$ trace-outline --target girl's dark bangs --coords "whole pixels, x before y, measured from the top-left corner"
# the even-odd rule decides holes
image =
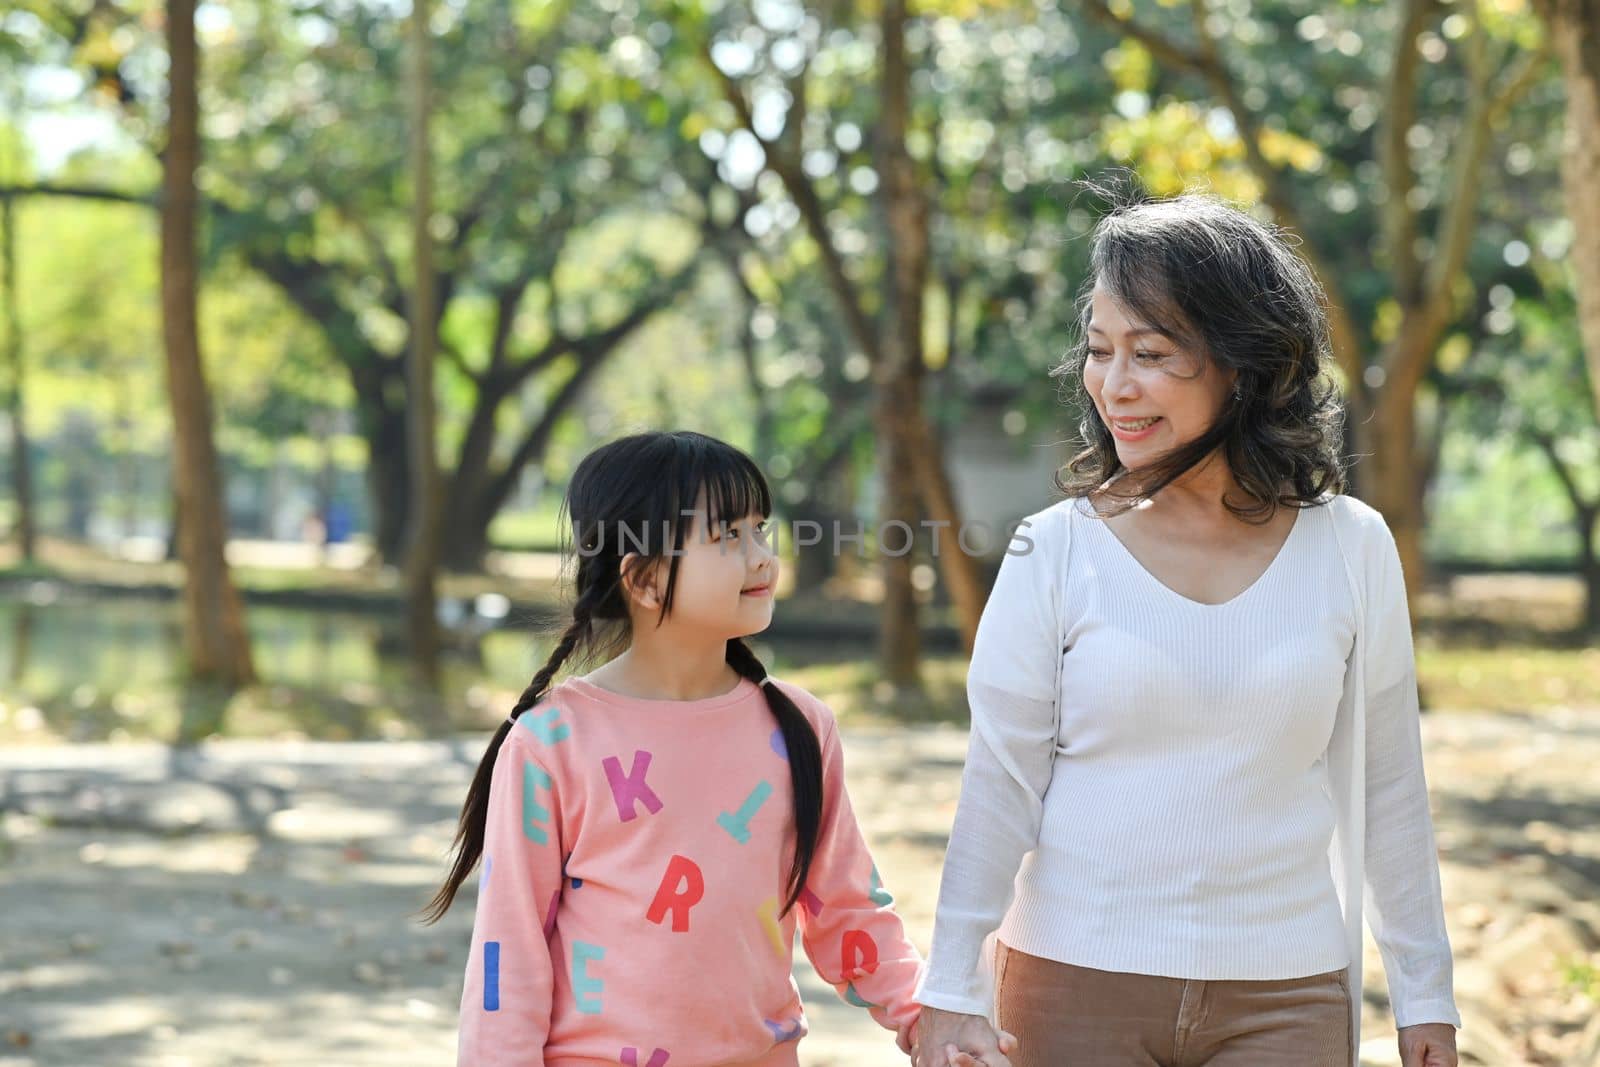
[[[770,493],[765,478],[753,462],[741,455],[713,448],[704,453],[693,475],[694,485],[690,488],[689,499],[696,499],[703,488],[705,493],[708,524],[737,521],[753,513],[766,517],[771,513]]]

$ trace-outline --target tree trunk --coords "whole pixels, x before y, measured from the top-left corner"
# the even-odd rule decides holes
[[[4,289],[3,297],[6,343],[6,362],[9,372],[5,401],[11,428],[12,485],[16,511],[14,528],[21,560],[31,563],[36,557],[37,529],[32,485],[31,450],[26,428],[25,385],[25,358],[18,300],[15,197],[6,195],[0,198],[1,228],[0,269],[3,273]]]
[[[1545,456],[1551,468],[1561,485],[1572,510],[1574,528],[1579,542],[1577,566],[1585,588],[1585,601],[1581,626],[1588,633],[1600,632],[1600,544],[1596,543],[1597,528],[1600,524],[1600,497],[1592,498],[1585,496],[1577,474],[1562,456],[1556,438],[1552,434],[1526,425],[1523,431]]]
[[[883,549],[897,550],[903,534],[887,524],[904,521],[914,532],[918,523],[916,450],[927,442],[917,433],[922,420],[921,394],[924,359],[922,336],[924,294],[928,278],[928,210],[908,148],[910,73],[904,34],[908,17],[904,0],[884,0],[881,10],[882,81],[878,149],[887,262],[884,283],[884,312],[879,321],[879,351],[875,423],[879,436],[882,505],[879,518],[880,555],[885,586],[881,640],[884,670],[895,686],[920,686],[920,651],[911,550],[896,557]]]
[[[430,225],[432,210],[432,184],[429,132],[431,104],[430,6],[427,0],[413,0],[410,22],[411,48],[410,150],[414,200],[412,213],[413,279],[410,322],[411,347],[408,368],[408,439],[412,483],[405,558],[409,647],[412,668],[419,680],[432,689],[438,686],[440,641],[437,616],[436,578],[440,548],[442,484],[437,458],[434,375],[436,291]]]
[[[232,582],[225,556],[227,527],[221,471],[212,433],[212,406],[201,360],[197,327],[196,226],[197,193],[194,179],[200,156],[197,85],[199,59],[194,26],[195,0],[168,0],[166,28],[169,52],[169,120],[165,153],[161,226],[161,288],[168,389],[174,424],[176,490],[181,504],[180,553],[184,563],[185,638],[191,676],[230,687],[248,684],[255,678],[241,600]]]
[[[879,443],[880,503],[877,516],[878,560],[883,583],[883,598],[880,611],[880,657],[884,679],[898,689],[917,689],[921,686],[920,669],[921,645],[913,573],[918,513],[914,483],[914,470],[903,425],[900,398],[907,396],[902,382],[900,388],[880,387],[875,420]]]
[[[1566,128],[1563,143],[1562,177],[1567,207],[1574,233],[1571,261],[1576,279],[1575,288],[1579,328],[1596,415],[1600,417],[1600,0],[1549,0],[1543,6],[1547,32],[1561,60],[1566,98]],[[1576,520],[1580,543],[1580,568],[1585,587],[1584,628],[1590,634],[1600,634],[1600,547],[1596,541],[1600,509],[1577,507]],[[1560,463],[1551,448],[1552,461]]]
[[[328,421],[321,417],[314,417],[312,431],[321,454],[321,462],[314,480],[314,512],[322,526],[323,543],[320,547],[321,560],[326,564],[330,516],[332,512],[338,470],[334,455]]]
[[[835,525],[846,521],[847,516],[823,501],[820,493],[813,492],[794,504],[786,506],[791,530],[795,535],[792,589],[796,595],[819,591],[837,572],[837,557],[832,548]],[[803,532],[810,538],[818,538],[814,544],[798,545],[798,535]]]
[[[929,219],[931,208],[907,144],[910,108],[910,70],[905,43],[906,6],[903,0],[886,0],[883,10],[883,83],[880,144],[888,259],[887,295],[882,350],[884,369],[897,409],[891,416],[903,460],[908,467],[924,514],[937,525],[937,564],[950,597],[967,652],[971,652],[986,593],[976,560],[961,548],[959,534],[963,520],[943,458],[942,445],[927,416],[923,400],[925,357],[923,338],[925,293],[929,284]]]
[[[1548,0],[1543,6],[1547,33],[1560,57],[1567,100],[1562,173],[1567,209],[1575,231],[1570,260],[1576,277],[1576,295],[1579,324],[1596,410],[1600,413],[1600,0]]]
[[[755,409],[755,422],[753,440],[753,453],[759,463],[768,463],[774,455],[776,437],[774,416],[767,389],[763,386],[760,373],[759,342],[754,331],[754,318],[759,306],[754,294],[742,281],[738,274],[740,267],[737,255],[730,252],[726,258],[729,271],[735,275],[743,296],[738,345],[751,402]]]
[[[490,548],[489,528],[493,520],[492,516],[486,521],[476,514],[475,508],[456,509],[447,507],[442,520],[441,537],[442,544],[441,563],[449,571],[459,574],[483,574],[487,554]]]
[[[17,601],[11,637],[9,681],[14,688],[24,689],[32,655],[35,626],[35,607],[26,598]]]
[[[962,547],[960,533],[964,521],[943,456],[942,442],[923,417],[916,420],[912,428],[921,436],[921,444],[912,451],[919,493],[926,513],[939,530],[937,556],[942,577],[948,591],[966,652],[970,656],[974,648],[977,629],[987,593],[976,562]]]
[[[176,484],[169,486],[169,505],[170,521],[164,556],[165,562],[176,562],[181,560],[180,532],[182,525],[183,505]]]
[[[122,529],[124,540],[138,536],[140,494],[139,490],[140,458],[133,446],[132,415],[127,397],[119,397],[114,403],[117,409],[116,421],[119,429],[121,452],[117,462],[118,488],[122,513]]]
[[[1580,541],[1580,570],[1584,584],[1585,596],[1582,628],[1587,634],[1600,635],[1600,546],[1597,542],[1597,522],[1600,518],[1600,509],[1591,509],[1586,515],[1580,516],[1578,523],[1578,533]]]
[[[1591,555],[1582,573],[1584,583],[1585,595],[1583,626],[1584,632],[1590,635],[1600,635],[1600,558]]]
[[[406,412],[393,410],[388,406],[368,405],[360,420],[368,451],[366,477],[372,512],[374,542],[379,558],[386,563],[398,565],[403,561],[406,531],[406,522],[412,493],[411,466],[407,452]]]
[[[1379,391],[1369,437],[1373,447],[1371,476],[1363,486],[1369,493],[1368,502],[1382,514],[1394,538],[1403,570],[1408,601],[1413,619],[1417,615],[1420,595],[1425,579],[1425,562],[1422,550],[1423,513],[1421,475],[1415,437],[1415,390],[1398,388]]]
[[[865,427],[856,426],[857,411],[831,422],[829,438],[815,443],[804,465],[795,472],[797,482],[809,490],[798,502],[780,507],[790,522],[795,541],[793,548],[795,563],[793,588],[796,593],[816,591],[838,573],[839,554],[834,547],[835,532],[856,513],[854,475],[849,465],[854,440]],[[799,544],[801,522],[816,525],[802,531],[816,543],[803,546]]]

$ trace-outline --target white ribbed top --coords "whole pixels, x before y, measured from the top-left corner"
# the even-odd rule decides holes
[[[1283,979],[1325,972],[1346,966],[1343,920],[1327,854],[1336,823],[1325,760],[1354,635],[1354,610],[1324,513],[1300,513],[1276,557],[1256,582],[1224,605],[1203,605],[1169,589],[1146,570],[1104,523],[1087,513],[1078,520],[1067,587],[1070,611],[1061,668],[1058,744],[1035,852],[1023,863],[1016,882],[1016,901],[999,932],[1005,944],[1031,954],[1103,970],[1203,979]]]
[[[1346,509],[1363,532],[1363,553],[1385,563],[1364,565],[1384,578],[1393,547],[1375,512],[1341,498],[1300,512],[1278,555],[1254,583],[1226,603],[1208,606],[1179,595],[1150,574],[1083,500],[1065,501],[1030,518],[1012,550],[1031,540],[1032,552],[1007,556],[985,610],[967,681],[974,733],[941,888],[932,955],[918,1000],[948,1010],[987,1013],[985,938],[996,930],[1004,943],[1030,954],[1096,969],[1198,979],[1274,980],[1327,972],[1352,963],[1348,926],[1329,852],[1340,814],[1329,772],[1330,741],[1354,691],[1411,668],[1409,633],[1372,635],[1387,642],[1380,679],[1346,677],[1361,619],[1333,525],[1334,507]],[[1414,681],[1373,694],[1382,731],[1369,730],[1366,781],[1380,773],[1392,816],[1366,828],[1388,872],[1390,852],[1410,853],[1417,868],[1382,885],[1382,895],[1405,926],[1384,939],[1405,947],[1403,999],[1431,1018],[1455,1021],[1449,998],[1449,947],[1444,935],[1415,720]],[[1404,619],[1403,588],[1396,616],[1389,581],[1381,594],[1385,619]]]

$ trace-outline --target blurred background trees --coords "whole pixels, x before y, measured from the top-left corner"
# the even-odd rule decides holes
[[[963,520],[999,525],[1050,503],[1049,471],[1069,455],[1078,417],[1046,373],[1066,351],[1097,201],[1078,181],[1130,171],[1157,194],[1206,187],[1290,228],[1328,290],[1357,492],[1382,509],[1402,546],[1415,599],[1464,572],[1567,573],[1589,592],[1571,627],[1598,626],[1596,317],[1595,108],[1592,14],[1579,0],[1170,2],[927,0],[917,3],[455,0],[427,11],[428,104],[419,109],[408,9],[351,0],[199,4],[198,345],[214,398],[223,510],[239,545],[314,544],[307,583],[360,581],[396,597],[418,490],[417,454],[438,456],[438,564],[522,603],[560,538],[554,507],[574,459],[603,438],[644,425],[698,427],[749,448],[773,478],[782,519],[862,529],[862,544],[789,546],[793,629],[849,618],[875,643],[870,666],[884,700],[924,690],[927,661],[969,644],[1001,543],[956,546]],[[8,524],[21,568],[39,540],[125,561],[164,559],[176,528],[172,409],[162,392],[157,257],[172,108],[165,6],[145,0],[25,0],[0,18],[0,169]],[[420,341],[432,346],[435,448],[417,452],[407,422],[427,404],[406,368]],[[446,592],[431,610],[450,634],[495,608]],[[426,112],[432,197],[423,198],[411,135]]]

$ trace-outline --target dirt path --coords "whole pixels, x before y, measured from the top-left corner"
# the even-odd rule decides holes
[[[460,743],[278,744],[222,741],[181,757],[153,745],[0,750],[0,801],[7,852],[0,875],[0,1064],[48,1067],[420,1066],[453,1063],[455,1013],[471,907],[460,907],[437,928],[407,921],[435,878],[461,793],[482,741]],[[1600,1029],[1595,1006],[1564,977],[1570,964],[1600,965],[1600,836],[1600,712],[1569,716],[1432,715],[1425,725],[1466,1028],[1462,1040],[1466,1063],[1600,1065]],[[853,797],[915,940],[927,945],[944,841],[956,800],[965,734],[946,727],[846,733]],[[814,1067],[888,1067],[906,1062],[863,1013],[840,1003],[804,967],[799,973],[813,1021],[802,1059]],[[1380,981],[1369,991],[1366,1060],[1374,1066],[1395,1062]]]

